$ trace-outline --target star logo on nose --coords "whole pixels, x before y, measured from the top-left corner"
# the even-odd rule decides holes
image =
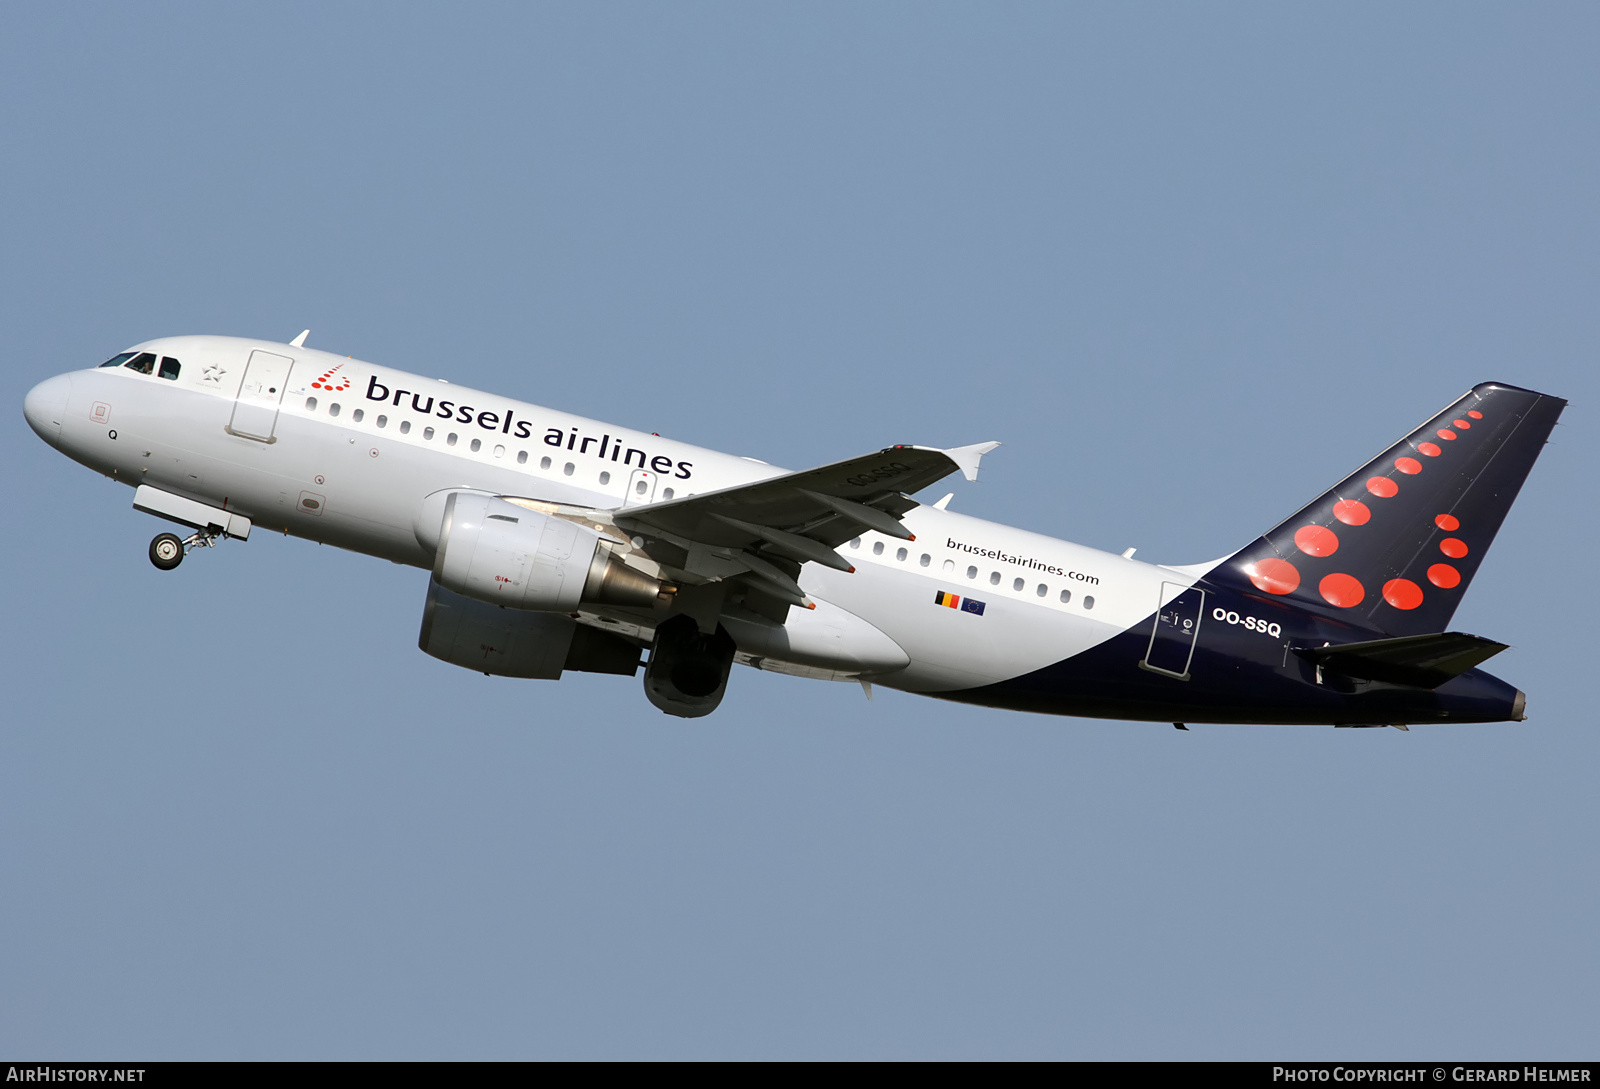
[[[216,364],[208,364],[203,371],[203,381],[214,384],[220,384],[220,378],[228,372]]]

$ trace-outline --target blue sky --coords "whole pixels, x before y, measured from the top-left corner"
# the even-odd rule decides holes
[[[1586,680],[1595,594],[1562,553],[1597,534],[1584,413],[1596,397],[1598,17],[1589,5],[884,5],[37,5],[12,9],[0,47],[1,314],[12,339],[0,447],[13,503],[1,635],[10,708],[0,743],[0,1050],[11,1057],[1593,1058],[1600,1015],[1595,724]],[[143,553],[159,522],[37,440],[20,415],[27,387],[151,337],[199,331],[287,339],[309,325],[312,345],[798,468],[898,443],[1004,442],[953,508],[1159,562],[1196,563],[1239,547],[1479,380],[1507,380],[1573,400],[1452,626],[1513,644],[1493,668],[1530,694],[1528,723],[1379,732],[1128,724],[1019,715],[738,670],[715,717],[669,721],[626,679],[575,674],[556,685],[485,678],[427,658],[414,647],[427,574],[265,533],[157,573]]]

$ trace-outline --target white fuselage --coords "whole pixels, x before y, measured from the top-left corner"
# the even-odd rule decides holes
[[[416,527],[427,497],[446,489],[471,489],[602,511],[684,497],[781,475],[785,469],[312,349],[234,338],[200,336],[157,340],[131,348],[182,364],[176,378],[115,367],[72,372],[40,387],[50,412],[30,400],[29,415],[56,413],[40,433],[81,463],[134,486],[141,484],[242,515],[254,525],[423,568],[435,564]],[[807,648],[788,657],[769,646],[747,647],[734,626],[742,661],[788,672],[835,678],[861,677],[906,690],[934,693],[973,688],[1018,676],[1083,652],[1145,620],[1209,568],[1164,568],[927,505],[903,516],[914,543],[870,532],[840,548],[854,574],[805,563],[800,584],[819,604],[817,611],[792,610],[787,625]],[[904,665],[852,651],[848,629],[858,619],[904,651]],[[940,590],[984,602],[982,616],[934,603]],[[254,351],[286,360],[276,374],[244,373]]]

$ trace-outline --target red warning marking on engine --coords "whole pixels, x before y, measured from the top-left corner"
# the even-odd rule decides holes
[[[1319,591],[1325,600],[1340,608],[1351,608],[1360,604],[1365,595],[1364,587],[1355,577],[1342,573],[1335,573],[1326,576],[1319,582]]]
[[[1332,512],[1336,519],[1345,524],[1355,526],[1362,525],[1369,521],[1371,516],[1371,511],[1364,503],[1354,500],[1341,500],[1334,505]],[[1393,489],[1393,483],[1383,478],[1374,479],[1384,479]],[[1368,484],[1370,491],[1372,482]]]
[[[1447,564],[1439,563],[1429,567],[1427,573],[1428,580],[1436,586],[1447,589],[1456,587],[1461,581],[1460,575],[1457,569]]]
[[[1440,542],[1440,550],[1447,556],[1454,559],[1458,559],[1467,555],[1469,550],[1466,543],[1457,538],[1446,538]]]
[[[1436,433],[1438,437],[1446,441],[1454,441],[1457,437],[1456,433],[1448,429],[1439,429]]]
[[[1418,450],[1425,455],[1431,457],[1439,457],[1442,451],[1440,447],[1435,444],[1425,442],[1418,444]]]
[[[1339,540],[1330,528],[1313,525],[1307,525],[1296,531],[1294,538],[1296,546],[1303,552],[1309,555],[1320,557],[1332,555],[1339,548]]]
[[[1397,494],[1399,486],[1392,479],[1385,477],[1372,477],[1366,483],[1367,490],[1375,496],[1382,498],[1390,498]]]
[[[1384,600],[1393,607],[1403,610],[1411,610],[1423,603],[1423,590],[1415,583],[1406,579],[1394,579],[1385,583],[1383,590]]]
[[[1285,595],[1294,592],[1300,584],[1300,575],[1297,569],[1287,561],[1275,558],[1267,558],[1248,565],[1244,569],[1253,584],[1261,591],[1279,595]]]
[[[1409,457],[1403,457],[1396,460],[1395,465],[1398,470],[1409,475],[1414,475],[1420,473],[1421,469],[1421,463],[1414,459]]]
[[[1483,418],[1483,414],[1476,410],[1470,410],[1466,413],[1471,419],[1480,420]]]
[[[1434,520],[1436,526],[1448,532],[1453,532],[1459,529],[1460,523],[1457,518],[1449,514],[1439,514]]]

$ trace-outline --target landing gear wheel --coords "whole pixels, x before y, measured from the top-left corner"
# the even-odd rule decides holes
[[[153,565],[162,570],[171,570],[177,567],[183,559],[185,550],[183,541],[173,533],[163,533],[156,536],[151,542],[149,549],[149,557]]]

